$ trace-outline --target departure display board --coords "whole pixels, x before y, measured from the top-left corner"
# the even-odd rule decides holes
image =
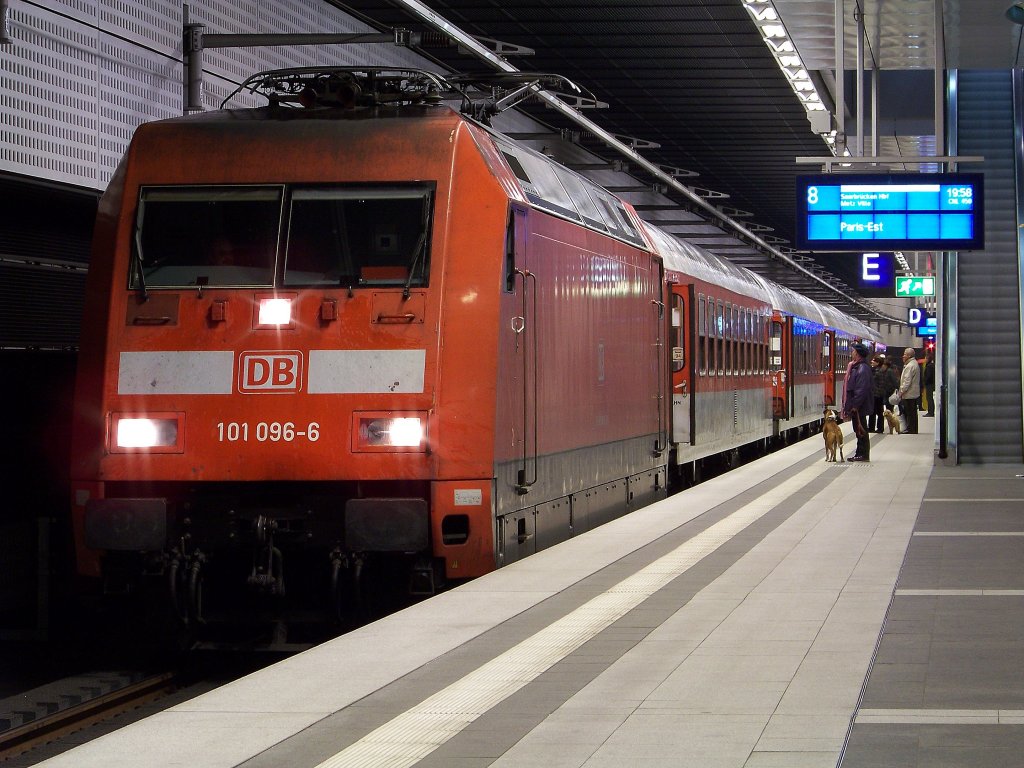
[[[797,249],[811,251],[845,251],[863,253],[866,249],[919,251],[926,250],[956,251],[979,250],[984,247],[983,180],[982,174],[836,174],[797,177]]]

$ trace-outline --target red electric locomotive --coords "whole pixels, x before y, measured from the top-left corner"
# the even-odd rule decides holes
[[[218,611],[252,612],[270,596],[284,605],[345,606],[347,589],[365,590],[368,562],[402,567],[414,592],[430,593],[439,580],[474,577],[665,496],[669,474],[698,459],[778,434],[780,420],[796,415],[772,410],[773,312],[795,313],[772,284],[644,225],[630,207],[597,185],[437,102],[438,77],[417,71],[330,69],[268,72],[253,81],[271,100],[264,108],[221,111],[141,125],[101,204],[88,283],[73,441],[73,519],[79,571],[125,589],[147,581],[166,596],[174,612],[186,622],[202,621]]]

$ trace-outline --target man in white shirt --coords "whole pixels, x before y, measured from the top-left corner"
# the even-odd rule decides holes
[[[903,357],[903,368],[899,388],[901,413],[905,416],[907,426],[905,434],[918,434],[918,404],[920,396],[921,376],[920,367],[915,357],[915,350],[909,347],[904,350]]]

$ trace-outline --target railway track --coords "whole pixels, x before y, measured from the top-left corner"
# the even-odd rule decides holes
[[[0,701],[0,761],[15,757],[40,745],[65,738],[72,733],[157,700],[175,691],[178,686],[177,675],[171,672],[149,675],[125,672],[96,672],[64,679]]]

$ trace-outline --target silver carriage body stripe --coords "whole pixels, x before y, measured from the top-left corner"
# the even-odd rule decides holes
[[[307,391],[312,394],[370,393],[420,393],[424,392],[425,366],[425,350],[315,350],[309,352],[308,379]]]
[[[166,351],[162,352],[120,352],[118,379],[118,395],[170,394],[231,394],[233,390],[233,371],[234,353],[230,351]]]

